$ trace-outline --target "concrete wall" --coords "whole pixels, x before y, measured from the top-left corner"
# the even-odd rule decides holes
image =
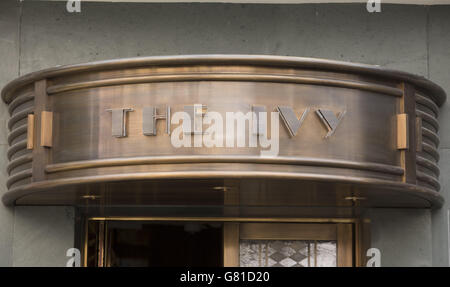
[[[426,6],[383,5],[382,13],[368,14],[364,4],[249,5],[235,4],[154,4],[82,3],[82,13],[68,14],[65,9],[65,3],[26,1],[20,4],[13,0],[0,1],[0,85],[18,75],[57,65],[123,57],[158,55],[218,53],[267,54],[316,57],[376,64],[422,75],[438,82],[450,93],[450,19],[450,7]],[[448,202],[440,211],[371,209],[367,214],[372,220],[373,247],[381,248],[383,266],[417,266],[448,265]],[[21,207],[15,209],[15,218],[11,209],[0,207],[0,265],[62,265],[64,254],[58,253],[73,243],[73,221],[71,208]],[[450,184],[447,176],[450,171],[450,107],[447,102],[441,114],[441,174],[442,192],[447,198]],[[5,108],[2,103],[0,139],[1,165],[0,181],[5,182],[5,149],[6,145]],[[56,235],[51,238],[38,230],[39,223],[45,225],[44,231]],[[48,258],[47,261],[33,260],[33,254]],[[56,253],[52,247],[56,245],[61,250]],[[3,193],[6,187],[2,183],[0,189]],[[40,240],[30,240],[33,235]]]
[[[74,237],[74,211],[72,207],[25,207],[21,206],[15,208],[14,232],[13,247],[13,266],[50,266],[65,266],[68,259],[66,256],[67,249],[73,247]]]
[[[19,20],[19,5],[13,1],[0,1],[0,64],[0,86],[2,87],[9,81],[18,76],[19,56],[18,26]],[[0,205],[0,266],[12,266],[12,245],[14,216],[14,208],[8,208]],[[5,104],[1,101],[0,106],[0,195],[6,191],[6,181],[7,177],[6,166],[8,162],[6,152],[8,147],[7,138],[7,121],[9,117],[8,111]]]
[[[429,18],[428,49],[429,78],[443,87],[446,91],[448,96],[448,100],[441,109],[440,120],[440,135],[441,139],[440,146],[440,167],[441,171],[440,182],[442,187],[441,191],[445,198],[445,204],[443,208],[432,213],[433,241],[433,265],[438,266],[449,266],[450,257],[448,251],[450,247],[449,241],[450,191],[450,16],[450,6],[443,6],[439,7],[430,7]]]
[[[367,212],[366,216],[371,220],[370,228],[371,238],[371,246],[379,249],[381,253],[381,266],[388,267],[400,267],[407,266],[422,267],[431,266],[433,265],[431,213],[427,210],[405,209],[372,209]]]

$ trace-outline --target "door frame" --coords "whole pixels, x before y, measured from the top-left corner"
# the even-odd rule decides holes
[[[82,266],[87,266],[88,246],[88,229],[89,223],[95,221],[105,228],[107,225],[108,221],[152,221],[156,222],[175,221],[184,221],[223,222],[223,251],[224,267],[239,266],[239,226],[246,224],[306,224],[318,227],[325,226],[322,236],[330,231],[329,226],[335,226],[337,235],[338,245],[345,246],[345,252],[338,253],[338,266],[365,266],[366,262],[366,258],[362,250],[366,250],[370,245],[370,220],[357,218],[272,218],[232,217],[154,217],[150,216],[142,217],[111,216],[105,217],[85,217],[80,223],[80,234],[77,236],[82,257]],[[99,244],[98,254],[105,256],[106,247],[105,242]],[[273,239],[281,239],[280,236],[273,236]],[[308,238],[299,236],[294,238]],[[341,257],[344,253],[346,257]],[[100,267],[105,265],[101,263]],[[349,250],[351,250],[351,257],[350,255]]]

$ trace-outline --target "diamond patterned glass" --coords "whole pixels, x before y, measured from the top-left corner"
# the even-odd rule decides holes
[[[245,267],[311,267],[315,266],[326,267],[336,267],[336,241],[314,241],[292,240],[240,240],[240,266]]]

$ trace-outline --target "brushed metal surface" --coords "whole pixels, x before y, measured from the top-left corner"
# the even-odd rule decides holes
[[[319,85],[352,88],[382,93],[395,96],[402,96],[401,90],[381,85],[342,80],[329,79],[325,78],[300,77],[281,75],[261,75],[256,73],[252,74],[245,74],[239,73],[235,74],[227,73],[207,74],[193,73],[187,75],[183,74],[161,75],[139,76],[122,78],[80,82],[76,83],[57,85],[48,88],[47,91],[49,95],[82,89],[110,86],[121,85],[145,83],[156,82],[176,82],[199,81],[241,81],[264,82],[294,83],[299,84]]]
[[[2,90],[2,98],[8,104],[11,116],[8,153],[8,191],[3,197],[4,204],[143,205],[173,204],[188,205],[230,205],[219,188],[235,190],[238,200],[231,205],[246,206],[280,206],[354,208],[363,206],[386,207],[438,207],[444,200],[439,193],[438,112],[446,97],[443,89],[422,77],[373,66],[318,59],[270,56],[234,55],[203,55],[122,59],[59,67],[32,73],[12,81]],[[269,113],[281,109],[279,154],[272,157],[260,156],[261,147],[215,147],[177,148],[171,145],[170,133],[176,127],[165,118],[196,104],[202,104],[207,112],[216,112],[224,116],[228,112],[251,112],[256,107]],[[35,146],[32,152],[26,150],[26,117],[30,112],[36,115],[35,144],[42,139],[41,111],[53,112],[53,127],[51,147]],[[397,151],[397,115],[406,113],[409,120],[408,149]],[[121,119],[114,138],[111,109],[133,109]],[[263,135],[262,127],[270,129],[270,121],[256,130],[259,135]],[[416,116],[420,118],[424,126],[417,128]],[[421,148],[416,151],[417,141],[421,141]],[[362,198],[356,202],[345,198]]]
[[[146,157],[124,158],[114,158],[93,160],[69,162],[47,165],[45,169],[47,173],[52,173],[70,170],[100,167],[135,165],[155,164],[176,163],[249,163],[272,164],[295,165],[335,167],[345,168],[349,169],[366,170],[397,175],[402,175],[404,171],[400,167],[375,163],[363,162],[359,162],[313,158],[283,157],[276,157],[244,156],[196,155],[194,156],[164,156]]]
[[[249,65],[261,67],[279,67],[305,69],[317,69],[327,71],[344,71],[350,73],[365,75],[384,78],[402,82],[403,81],[411,82],[418,87],[430,93],[430,97],[440,105],[445,101],[446,97],[445,91],[439,86],[423,77],[399,71],[382,68],[378,66],[322,59],[279,56],[253,55],[184,55],[182,56],[172,56],[129,58],[114,60],[109,60],[80,64],[56,67],[28,74],[17,79],[9,83],[2,91],[2,97],[5,102],[10,102],[14,97],[13,93],[23,86],[34,82],[39,79],[50,78],[89,71],[97,71],[113,69],[136,68],[147,66],[154,66],[158,67],[163,66],[210,65]]]

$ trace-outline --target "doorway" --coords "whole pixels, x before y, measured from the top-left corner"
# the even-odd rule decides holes
[[[196,267],[206,266],[217,267],[222,266],[222,224],[218,222],[179,222],[175,221],[165,222],[143,221],[92,221],[89,225],[86,266],[113,267]]]
[[[85,225],[84,266],[115,267],[127,266],[146,267],[238,267],[323,267],[358,266],[356,255],[358,241],[355,235],[357,225],[351,222],[321,223],[278,222],[247,219],[224,219],[220,218],[207,220],[188,218],[151,220],[122,218],[116,219],[87,220]]]
[[[224,266],[257,267],[349,267],[354,265],[353,230],[353,225],[348,223],[326,224],[302,223],[224,223]]]

